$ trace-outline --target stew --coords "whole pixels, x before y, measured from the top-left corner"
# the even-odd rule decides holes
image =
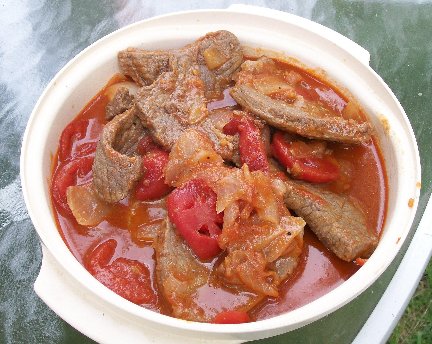
[[[386,213],[388,187],[385,169],[378,142],[363,110],[353,97],[302,66],[263,56],[247,56],[236,36],[226,30],[211,33],[178,50],[155,51],[129,48],[119,53],[118,60],[121,73],[114,76],[106,85],[63,130],[53,164],[51,198],[59,231],[68,247],[80,263],[105,286],[131,302],[164,314],[188,320],[223,324],[256,321],[289,311],[314,300],[338,286],[360,269],[376,248]]]

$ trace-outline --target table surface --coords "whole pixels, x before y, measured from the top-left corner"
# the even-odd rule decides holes
[[[27,213],[22,196],[19,175],[19,159],[21,142],[26,123],[34,105],[49,81],[69,60],[84,48],[105,35],[119,28],[142,19],[174,11],[204,8],[224,8],[237,1],[161,1],[157,2],[121,1],[12,1],[0,1],[0,240],[0,343],[89,343],[93,342],[64,322],[39,299],[33,290],[33,284],[39,271],[42,257],[39,240]],[[422,169],[422,188],[418,212],[410,235],[401,252],[382,277],[354,301],[323,319],[290,333],[261,341],[267,343],[285,343],[289,340],[305,343],[351,343],[366,321],[383,294],[398,267],[420,221],[432,190],[432,96],[432,4],[424,1],[375,1],[371,2],[315,1],[250,1],[246,3],[281,10],[311,19],[335,30],[357,42],[371,53],[371,66],[385,81],[397,96],[411,121],[420,149]]]

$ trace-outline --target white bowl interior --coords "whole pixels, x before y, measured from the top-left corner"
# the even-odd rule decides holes
[[[420,169],[418,152],[413,132],[401,106],[388,88],[369,66],[350,54],[335,42],[327,39],[324,30],[321,34],[309,30],[304,21],[288,17],[287,22],[264,16],[238,13],[234,11],[200,11],[161,17],[138,23],[118,31],[97,42],[73,59],[53,80],[42,95],[31,116],[23,143],[21,162],[23,191],[30,215],[42,241],[61,266],[79,281],[82,287],[93,292],[114,310],[120,312],[133,321],[149,323],[162,329],[175,327],[181,334],[190,335],[206,333],[218,338],[231,338],[254,339],[292,330],[319,318],[348,302],[373,283],[387,267],[395,256],[409,231],[415,212],[420,189],[415,184],[420,181]],[[324,69],[330,78],[350,90],[369,113],[371,122],[376,127],[387,169],[389,190],[387,216],[380,244],[365,266],[347,281],[329,293],[313,302],[286,314],[251,324],[238,325],[234,327],[192,323],[154,313],[124,300],[94,280],[70,253],[59,234],[51,212],[49,184],[51,169],[51,159],[57,148],[59,136],[65,126],[106,83],[113,74],[118,71],[116,56],[118,51],[130,46],[137,46],[152,49],[179,47],[194,40],[207,32],[225,28],[235,33],[243,44],[279,51],[296,58],[310,66]],[[416,199],[415,207],[408,207],[408,198]],[[389,126],[388,133],[383,127],[382,118],[386,119]]]

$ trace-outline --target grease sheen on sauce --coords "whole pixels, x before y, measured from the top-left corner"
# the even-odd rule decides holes
[[[89,228],[78,225],[74,218],[62,215],[54,209],[58,229],[63,239],[77,260],[81,263],[85,252],[99,243],[110,238],[117,240],[118,244],[113,259],[121,257],[137,260],[148,267],[152,277],[152,286],[156,291],[154,250],[149,239],[153,231],[157,231],[166,213],[164,200],[149,202],[142,202],[127,198],[119,203],[115,214],[95,227]],[[304,238],[304,246],[299,265],[293,275],[280,286],[280,295],[277,299],[267,298],[250,312],[253,320],[268,318],[299,307],[316,299],[332,290],[353,275],[360,268],[355,263],[342,261],[324,247],[306,226]],[[380,152],[377,143],[373,141],[367,145],[352,146],[330,143],[336,158],[350,161],[351,187],[346,193],[360,202],[367,217],[369,226],[379,235],[384,222],[387,192],[386,177]],[[93,119],[101,124],[106,124],[105,109],[108,99],[101,90],[84,108],[75,119]],[[334,89],[301,70],[305,79],[315,86],[319,85],[324,97],[330,97],[339,114],[347,101]],[[212,109],[235,105],[227,89],[223,99],[209,103],[208,108]],[[217,294],[217,290],[208,284],[198,290],[195,301],[206,300],[206,295]],[[215,300],[222,304],[235,302],[232,295],[220,289]],[[124,77],[116,76],[106,86],[123,81]],[[340,185],[329,184],[327,188],[333,191],[340,191]],[[168,307],[163,307],[157,311],[169,314]],[[58,163],[58,153],[53,160],[54,170]],[[132,212],[127,211],[129,205],[133,208]],[[212,265],[216,263],[217,259],[210,263],[205,263]]]

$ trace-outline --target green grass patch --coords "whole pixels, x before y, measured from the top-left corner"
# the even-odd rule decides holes
[[[388,342],[390,344],[428,344],[432,343],[432,259],[429,263],[416,291],[403,315]]]

